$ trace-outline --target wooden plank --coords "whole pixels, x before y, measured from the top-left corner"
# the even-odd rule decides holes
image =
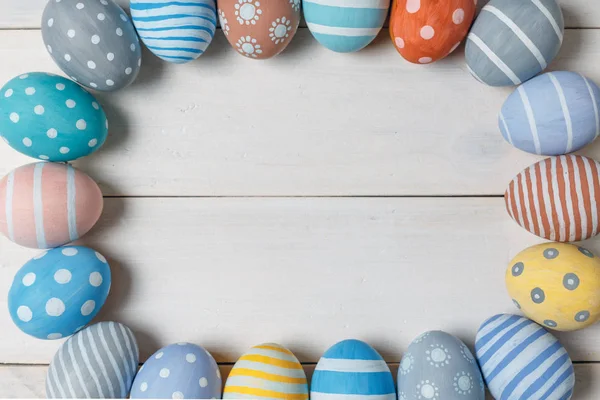
[[[166,344],[179,341],[199,342],[209,348],[219,362],[232,362],[250,346],[271,340],[292,347],[302,362],[315,362],[329,345],[348,337],[362,338],[377,347],[389,362],[398,362],[405,347],[421,332],[438,328],[454,334],[472,345],[478,325],[494,313],[516,311],[504,290],[504,271],[510,258],[538,240],[507,218],[501,198],[297,198],[287,199],[231,198],[181,199],[107,198],[105,212],[98,227],[83,241],[109,257],[114,276],[111,296],[100,318],[124,322],[136,332],[144,358]],[[0,314],[0,363],[48,363],[60,342],[35,340],[19,332],[5,312]],[[6,309],[6,293],[17,270],[34,252],[0,239],[0,309]],[[560,336],[575,361],[600,361],[600,325],[580,332]],[[600,250],[600,240],[590,242],[590,249]]]
[[[268,62],[252,62],[236,54],[221,37],[198,62],[182,66],[167,65],[146,53],[141,76],[133,87],[118,93],[98,96],[108,111],[111,124],[111,137],[103,150],[76,163],[101,183],[105,195],[144,196],[255,196],[354,195],[459,195],[501,194],[514,175],[538,158],[515,149],[503,141],[496,124],[497,114],[509,90],[484,87],[469,76],[460,54],[429,67],[409,65],[402,61],[384,37],[367,50],[354,55],[340,55],[321,48],[304,28],[285,54]],[[37,31],[3,31],[0,35],[0,83],[30,70],[59,71],[44,50]],[[600,83],[600,30],[569,30],[562,53],[553,68],[579,71]],[[0,151],[0,176],[28,160],[1,142]],[[586,149],[587,154],[600,158],[600,141]]]

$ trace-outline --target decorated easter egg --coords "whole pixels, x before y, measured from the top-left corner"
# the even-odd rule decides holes
[[[124,325],[116,322],[101,322],[83,329],[67,340],[58,350],[49,366],[46,379],[46,390],[47,398],[127,398],[136,372],[139,359],[138,345],[132,331]]]
[[[320,44],[333,51],[342,53],[359,51],[373,41],[385,22],[391,0],[342,0],[338,1],[326,0],[303,0],[304,17],[311,33]]]
[[[236,362],[227,379],[224,390],[223,399],[231,399],[272,398],[294,400],[308,400],[308,389],[306,376],[301,364],[292,352],[280,345],[272,343],[267,343],[253,347]]]
[[[393,378],[388,366],[376,350],[366,343],[358,340],[345,340],[336,344],[327,350],[318,362],[312,378],[310,399],[315,400],[342,399],[383,400],[396,400],[396,393]]]
[[[541,326],[526,318],[508,314],[499,314],[485,321],[479,329],[476,338],[476,356],[488,388],[494,399],[501,400],[536,399],[561,400],[570,400],[575,383],[574,369],[570,358],[565,349],[555,337]]]
[[[561,242],[573,242],[587,239],[599,233],[598,218],[600,214],[600,164],[591,158],[575,155],[549,157],[530,166],[518,174],[510,183],[504,195],[507,210],[512,219],[528,231],[538,236],[549,240]]]
[[[468,67],[473,76],[481,82],[493,86],[507,86],[518,85],[530,79],[545,69],[558,53],[563,41],[564,25],[563,14],[556,0],[491,0],[482,10],[470,31],[466,45],[466,59]]]
[[[506,272],[506,284],[508,292],[514,303],[528,317],[538,323],[552,329],[562,331],[573,331],[592,325],[600,319],[600,259],[587,249],[570,244],[560,243],[545,243],[525,249],[511,261]]]
[[[147,360],[136,376],[131,391],[131,398],[145,399],[152,398],[175,399],[204,399],[221,398],[222,384],[219,368],[212,355],[203,348],[194,344],[184,342],[170,345],[159,350]]]
[[[578,73],[562,71],[547,73],[534,78],[520,86],[510,95],[503,105],[499,118],[499,126],[504,139],[512,145],[526,152],[542,155],[562,155],[579,150],[594,140],[600,133],[599,109],[600,105],[600,89],[595,83]]]
[[[0,231],[13,242],[26,247],[43,249],[57,247],[78,239],[90,230],[99,219],[103,206],[103,198],[100,189],[90,177],[67,164],[39,162],[18,167],[0,180]]]
[[[300,19],[300,0],[218,0],[218,11],[220,23],[223,31],[232,47],[243,56],[254,59],[267,59],[276,55],[285,49],[295,35]]]
[[[105,258],[99,253],[89,248],[80,246],[70,246],[51,249],[36,256],[28,262],[17,272],[8,295],[8,303],[10,314],[14,322],[23,332],[41,339],[57,339],[71,335],[89,323],[101,309],[108,295],[111,282],[110,268]]]
[[[42,36],[47,49],[54,61],[71,79],[86,87],[102,91],[113,91],[126,87],[134,81],[138,74],[141,64],[141,50],[138,37],[134,27],[124,11],[112,0],[96,0],[92,1],[72,0],[63,0],[59,1],[48,1],[42,16]]]
[[[58,162],[69,161],[91,154],[102,146],[106,139],[108,131],[108,123],[105,113],[94,97],[72,81],[56,75],[36,72],[21,75],[11,80],[0,89],[0,133],[5,141],[16,150],[30,157]]]
[[[424,64],[434,62],[447,56],[457,48],[465,37],[470,27],[475,14],[476,3],[471,0],[452,0],[441,2],[422,2],[418,0],[393,0],[390,21],[390,34],[397,50],[405,59],[413,63]]]
[[[185,63],[196,59],[203,54],[212,41],[216,28],[217,18],[215,0],[188,0],[184,2],[166,2],[162,0],[131,0],[130,5],[132,20],[141,39],[148,49],[163,60],[175,63]]]
[[[483,379],[474,357],[468,347],[457,338],[447,333],[440,331],[430,331],[422,334],[411,343],[401,361],[398,373],[398,395],[401,400],[445,399],[485,400],[485,393]]]

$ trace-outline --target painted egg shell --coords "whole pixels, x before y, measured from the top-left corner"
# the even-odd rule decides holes
[[[124,325],[116,322],[101,322],[83,329],[70,338],[61,346],[50,364],[46,379],[46,393],[48,398],[127,398],[136,372],[139,359],[138,345],[132,331]]]
[[[390,23],[390,34],[397,50],[405,59],[413,63],[426,64],[442,59],[454,51],[460,44],[465,37],[468,31],[475,14],[476,6],[472,0],[453,0],[442,2],[422,2],[418,0],[393,0]]]
[[[285,49],[292,39],[296,32],[300,21],[300,0],[218,0],[218,11],[221,27],[232,47],[242,55],[254,59],[267,59],[276,55]]]
[[[505,140],[521,150],[537,155],[561,155],[577,151],[593,141],[600,132],[599,110],[600,104],[600,88],[593,82],[578,73],[568,72],[552,72],[538,76],[523,84],[510,95],[503,105],[499,118],[499,127]]]
[[[269,398],[296,400],[308,400],[308,389],[306,376],[302,366],[293,353],[281,345],[270,343],[253,347],[236,362],[227,379],[224,390],[223,399],[246,399]]]
[[[587,239],[598,234],[598,217],[600,213],[600,163],[586,157],[573,155],[551,157],[533,164],[518,174],[509,185],[504,195],[507,210],[512,219],[528,231],[538,236],[549,240],[561,242],[573,242]]]
[[[561,331],[573,331],[592,325],[600,319],[600,259],[587,249],[570,244],[558,243],[545,243],[525,249],[511,261],[506,272],[506,284],[508,292],[514,303],[527,316],[536,322],[549,328]]]
[[[311,385],[311,400],[341,399],[386,400],[396,400],[396,395],[393,378],[388,366],[376,350],[366,343],[358,340],[345,340],[336,344],[327,350],[319,361],[313,375]]]
[[[5,141],[16,150],[30,157],[58,162],[69,161],[91,154],[102,146],[106,139],[108,131],[108,123],[105,113],[94,97],[72,81],[56,75],[35,72],[21,75],[9,81],[0,91],[0,131]]]
[[[13,242],[26,247],[43,249],[57,247],[73,241],[86,234],[97,223],[103,208],[103,196],[97,184],[88,176],[69,165],[41,162],[18,167],[0,180],[0,231]]]
[[[466,59],[468,68],[474,77],[483,83],[493,86],[507,86],[518,85],[530,79],[545,69],[558,53],[563,41],[564,25],[563,14],[556,0],[491,0],[482,10],[470,31],[466,46]]]
[[[312,34],[319,43],[332,51],[345,53],[359,51],[373,41],[381,29],[387,16],[390,0],[343,0],[339,1],[329,0],[303,0],[304,15],[308,27]]]
[[[222,384],[219,368],[212,355],[203,348],[194,344],[186,343],[179,343],[170,345],[159,350],[146,361],[136,376],[131,391],[131,398],[200,399],[221,398]]]
[[[49,53],[59,67],[74,80],[84,86],[101,91],[113,91],[126,87],[134,81],[138,74],[141,64],[141,50],[138,37],[133,25],[123,10],[112,0],[83,1],[79,0],[48,1],[42,16],[42,37]]]
[[[211,43],[216,29],[217,18],[215,0],[188,0],[184,2],[166,2],[162,0],[131,0],[130,4],[132,20],[142,41],[152,52],[163,60],[175,63],[186,63],[199,57]]]
[[[36,256],[23,266],[16,274],[8,296],[9,311],[14,322],[23,332],[41,339],[57,339],[69,336],[89,323],[101,309],[108,295],[111,282],[110,269],[105,258],[99,253],[89,248],[80,246],[71,246],[52,249]]]
[[[499,314],[485,321],[480,327],[476,337],[476,355],[485,381],[494,399],[501,400],[533,399],[566,400],[571,398],[575,382],[574,369],[570,358],[565,349],[555,337],[545,329],[527,318],[508,314]]]
[[[401,361],[398,373],[398,393],[399,399],[406,400],[438,399],[449,399],[458,398],[466,400],[485,400],[485,392],[483,380],[475,359],[468,347],[457,338],[447,333],[440,331],[430,331],[421,335],[411,343]]]

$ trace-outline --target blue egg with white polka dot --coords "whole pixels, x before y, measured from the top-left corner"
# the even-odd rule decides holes
[[[19,75],[8,82],[0,90],[0,137],[13,148],[21,153],[34,158],[56,162],[71,161],[88,155],[99,149],[105,142],[108,132],[108,122],[104,111],[97,100],[93,96],[71,80],[52,74],[36,72]]]
[[[221,375],[217,363],[209,352],[198,345],[182,342],[164,347],[151,356],[144,364],[136,376],[131,391],[130,398],[146,399],[150,398],[179,399],[220,399],[222,394],[222,384]]]
[[[58,339],[72,335],[87,325],[97,314],[105,302],[111,285],[111,273],[106,258],[95,250],[81,246],[66,246],[49,250],[39,254],[24,265],[16,274],[8,295],[8,307],[12,319],[20,330],[39,339]]]

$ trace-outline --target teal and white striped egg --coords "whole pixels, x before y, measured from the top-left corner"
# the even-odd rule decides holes
[[[187,0],[183,2],[168,2],[164,0],[131,0],[130,7],[133,22],[141,39],[148,49],[160,58],[166,61],[176,63],[185,63],[196,59],[203,54],[212,41],[215,33],[217,20],[216,5],[214,0]]]
[[[105,142],[108,132],[108,123],[105,113],[97,100],[93,96],[71,80],[52,74],[37,72],[31,72],[11,79],[0,90],[0,136],[13,148],[21,153],[34,158],[56,162],[71,161],[88,155],[99,149]]]
[[[532,78],[544,70],[557,55],[562,44],[564,29],[564,21],[562,12],[556,0],[491,0],[482,10],[471,29],[466,46],[466,59],[469,70],[476,79],[490,86],[507,86],[518,85]]]

